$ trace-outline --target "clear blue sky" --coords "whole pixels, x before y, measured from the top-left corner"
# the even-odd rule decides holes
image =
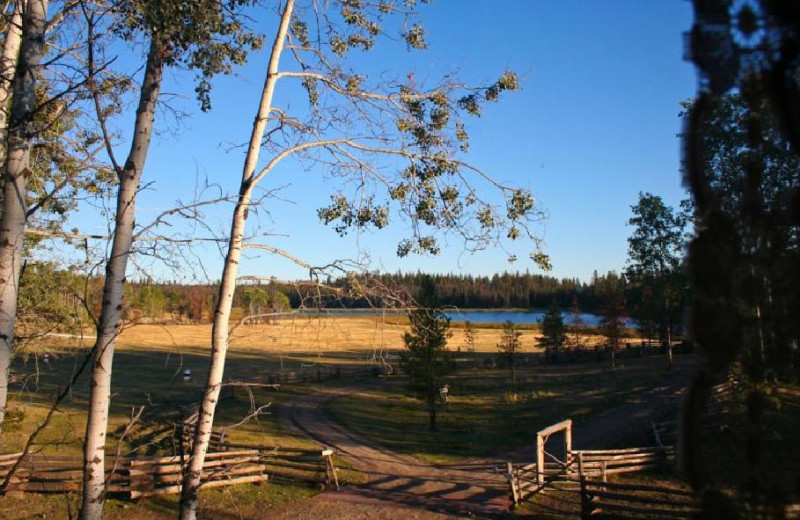
[[[455,70],[468,81],[491,81],[509,67],[523,77],[522,90],[487,108],[480,119],[471,120],[471,150],[468,159],[503,182],[528,187],[550,215],[540,232],[544,237],[543,250],[551,256],[554,276],[588,279],[593,271],[620,270],[625,264],[630,208],[640,190],[656,193],[674,206],[685,196],[680,182],[679,103],[693,95],[696,81],[692,66],[682,60],[682,33],[691,26],[691,3],[679,0],[546,1],[522,0],[498,2],[471,0],[441,0],[422,7],[429,49],[421,53],[408,54],[402,45],[383,44],[363,58],[371,69],[434,77]],[[252,124],[266,59],[262,52],[234,77],[216,81],[211,114],[202,114],[194,108],[191,84],[185,76],[170,73],[168,90],[182,94],[191,117],[155,139],[144,180],[154,184],[141,196],[139,223],[143,223],[178,197],[190,198],[197,173],[233,192],[241,173],[242,150],[228,150],[229,143],[245,143]],[[262,229],[277,233],[270,241],[316,266],[369,251],[373,267],[380,269],[487,274],[509,270],[537,270],[532,263],[521,260],[511,266],[499,250],[463,255],[458,241],[453,239],[440,257],[395,258],[395,249],[405,225],[396,222],[388,231],[341,237],[318,222],[315,209],[325,204],[332,188],[316,172],[287,167],[267,181],[266,188],[286,186],[281,201],[269,201],[270,218],[262,219]],[[242,262],[242,273],[286,279],[304,278],[307,273],[276,257],[260,255]],[[218,252],[206,251],[202,259],[211,280],[217,278],[222,259]],[[209,214],[209,223],[216,228],[226,228],[227,210]],[[87,232],[102,231],[86,223],[86,214],[77,220]],[[132,110],[120,127],[130,126]],[[529,246],[518,250],[524,260]]]

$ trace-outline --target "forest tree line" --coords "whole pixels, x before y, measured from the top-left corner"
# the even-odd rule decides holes
[[[543,309],[555,302],[562,310],[576,305],[584,312],[600,312],[609,287],[620,288],[633,296],[636,292],[625,282],[625,277],[612,271],[602,275],[595,273],[587,283],[575,278],[562,278],[530,273],[504,273],[487,276],[452,274],[431,274],[441,306],[465,309]],[[412,306],[418,295],[424,273],[376,274],[360,277],[360,281],[372,288],[360,296],[353,296],[351,276],[328,280],[325,284],[311,285],[304,282],[274,282],[239,286],[235,292],[233,305],[239,317],[278,313],[300,308],[349,309]],[[50,263],[36,262],[26,266],[22,277],[20,299],[20,324],[43,331],[49,327],[64,329],[73,326],[88,325],[100,311],[103,278],[72,274]],[[172,282],[133,281],[125,285],[125,315],[127,319],[149,318],[188,323],[206,323],[210,320],[218,290],[217,284],[185,284]],[[382,291],[395,296],[388,298]]]

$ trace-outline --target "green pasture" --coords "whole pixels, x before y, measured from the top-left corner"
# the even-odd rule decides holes
[[[663,358],[659,357],[627,360],[612,371],[605,362],[553,365],[529,365],[518,368],[516,385],[511,382],[508,372],[500,369],[471,371],[462,371],[449,379],[449,397],[447,403],[440,403],[437,432],[428,432],[428,413],[424,404],[407,393],[402,376],[381,388],[355,392],[330,402],[327,410],[333,418],[349,429],[391,449],[435,462],[443,462],[466,458],[495,456],[535,443],[535,431],[566,418],[572,419],[578,428],[585,419],[598,415],[638,392],[644,392],[660,384],[662,380],[670,376]]]

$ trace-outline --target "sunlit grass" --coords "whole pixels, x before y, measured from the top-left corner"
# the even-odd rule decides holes
[[[394,383],[378,389],[350,394],[332,401],[326,410],[340,423],[362,435],[391,449],[436,462],[497,455],[535,443],[535,432],[548,425],[569,417],[579,424],[588,418],[602,413],[631,395],[657,386],[668,374],[663,365],[652,360],[629,361],[625,366],[611,372],[605,364],[595,363],[576,365],[530,366],[519,369],[516,385],[512,383],[507,372],[500,370],[481,370],[478,376],[463,371],[449,380],[450,389],[448,402],[441,404],[437,419],[438,432],[428,432],[429,418],[425,404],[407,393],[402,377],[398,377]]]

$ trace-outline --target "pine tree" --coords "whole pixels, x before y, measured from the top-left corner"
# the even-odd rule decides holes
[[[538,341],[540,346],[545,348],[547,359],[553,361],[557,360],[559,350],[565,343],[567,339],[566,329],[561,312],[555,300],[554,299],[551,305],[547,312],[541,320],[542,330],[542,336]]]
[[[429,415],[429,431],[437,431],[437,401],[446,376],[453,372],[454,368],[452,354],[447,348],[447,341],[452,335],[449,330],[450,320],[441,310],[436,308],[435,290],[431,277],[424,277],[420,305],[409,313],[410,330],[402,336],[407,350],[401,352],[400,368],[409,378],[409,389],[418,397],[427,403]]]
[[[511,372],[512,378],[512,383],[516,385],[516,364],[518,351],[522,348],[520,339],[522,334],[517,328],[516,324],[509,320],[504,323],[503,330],[503,334],[501,338],[501,342],[497,345],[500,352],[504,358]]]

